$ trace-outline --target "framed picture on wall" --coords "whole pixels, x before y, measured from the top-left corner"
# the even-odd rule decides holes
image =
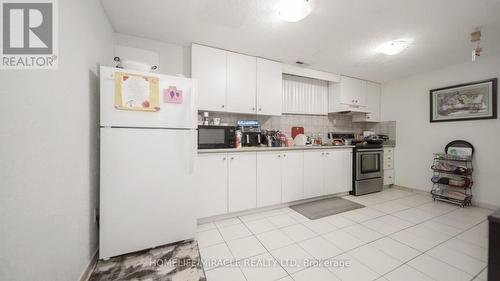
[[[430,122],[465,121],[463,120],[497,119],[497,78],[463,84],[436,89],[430,90]]]

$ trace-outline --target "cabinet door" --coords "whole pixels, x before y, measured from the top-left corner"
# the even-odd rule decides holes
[[[227,111],[239,113],[256,113],[256,58],[250,56],[229,52],[227,52]]]
[[[281,152],[257,152],[257,207],[261,207],[281,203],[281,160],[282,156]]]
[[[228,209],[227,200],[228,196],[227,169],[227,153],[221,153],[211,154],[198,154],[195,172],[195,177],[198,200],[198,213],[198,218],[208,217],[227,213]]]
[[[228,191],[229,198],[228,203],[229,212],[234,212],[254,208],[256,208],[256,152],[244,152],[242,153],[229,153],[228,156],[229,160],[228,179],[229,193]]]
[[[373,122],[379,122],[380,120],[380,101],[381,89],[380,84],[371,82],[367,82],[366,89],[366,102],[367,108],[369,112],[371,112],[366,115],[366,121]]]
[[[259,58],[257,58],[257,113],[265,115],[282,115],[282,64],[277,62]]]
[[[341,150],[333,149],[326,152],[325,163],[325,190],[326,194],[332,194],[351,191],[352,187],[352,151],[348,150]]]
[[[366,81],[349,77],[343,76],[341,78],[340,93],[341,97],[340,98],[340,102],[348,105],[363,106],[365,105],[365,101]]]
[[[323,195],[325,193],[324,186],[324,169],[323,169],[325,157],[325,152],[320,150],[316,150],[312,151],[304,151],[304,198],[309,198]]]
[[[324,194],[332,194],[337,193],[340,188],[342,179],[342,156],[337,150],[332,149],[325,152],[323,169],[324,189]]]
[[[192,45],[192,77],[198,81],[198,110],[221,111],[226,111],[226,85],[227,63],[227,52],[223,50],[197,45]]]
[[[303,151],[290,151],[282,154],[282,202],[288,202],[303,199],[304,197],[303,182],[304,178],[303,176],[304,170],[303,155]]]
[[[339,151],[339,154],[343,156],[342,157],[340,161],[341,163],[341,179],[338,192],[348,192],[352,190],[353,174],[353,154],[352,150],[341,150],[343,151]]]

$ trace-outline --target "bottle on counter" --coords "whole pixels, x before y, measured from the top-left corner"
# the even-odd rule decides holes
[[[241,130],[236,130],[235,135],[235,148],[239,148],[238,149],[242,147],[242,143],[241,142],[242,138],[242,134]]]

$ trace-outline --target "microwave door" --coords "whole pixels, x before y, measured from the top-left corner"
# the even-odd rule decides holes
[[[224,148],[226,145],[225,134],[225,129],[223,128],[212,128],[208,129],[200,128],[198,134],[198,148],[202,149],[219,148]]]

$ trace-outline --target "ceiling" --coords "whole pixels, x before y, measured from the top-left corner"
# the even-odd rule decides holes
[[[309,68],[347,75],[379,82],[384,82],[446,66],[470,61],[472,48],[469,35],[476,27],[480,27],[483,34],[481,44],[484,49],[481,60],[500,54],[500,0],[314,0],[314,9],[310,16],[297,23],[283,22],[276,14],[277,0],[102,0],[104,7],[116,32],[187,46],[193,42],[289,63],[304,61]],[[382,55],[375,50],[384,42],[399,38],[411,38],[415,41],[406,51],[394,56]]]

